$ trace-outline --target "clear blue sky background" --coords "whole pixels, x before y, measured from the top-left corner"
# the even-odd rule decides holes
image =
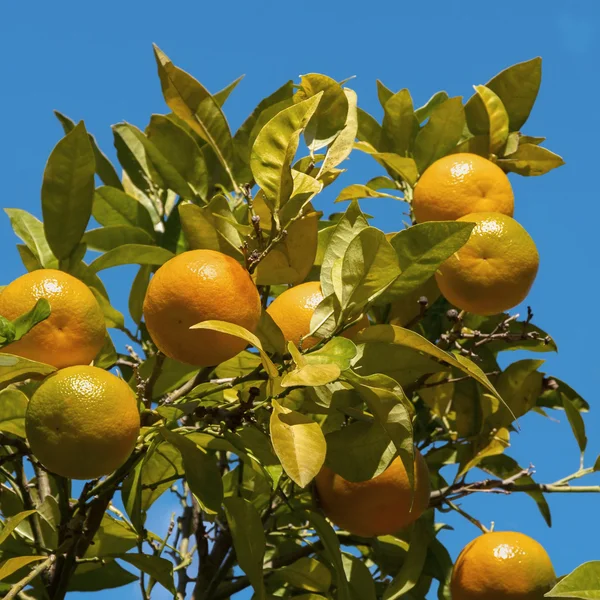
[[[546,371],[567,381],[593,405],[586,418],[589,440],[587,465],[600,453],[600,413],[597,408],[597,358],[598,236],[600,217],[597,140],[600,135],[600,112],[597,108],[600,17],[597,1],[451,1],[413,2],[372,0],[295,3],[272,0],[207,2],[105,1],[93,4],[60,0],[53,2],[3,2],[0,11],[0,50],[3,56],[0,113],[2,117],[0,152],[1,207],[21,207],[40,216],[40,186],[45,160],[62,133],[51,109],[58,109],[77,120],[83,119],[104,150],[114,158],[110,125],[123,120],[145,127],[150,114],[165,112],[150,45],[156,41],[171,58],[215,92],[240,75],[247,75],[225,107],[234,130],[260,99],[288,79],[309,72],[322,72],[340,80],[353,75],[360,106],[379,116],[375,78],[395,90],[408,86],[418,106],[439,89],[463,96],[505,67],[541,54],[544,60],[542,89],[525,133],[547,136],[547,146],[564,157],[568,165],[544,177],[527,179],[511,176],[516,195],[516,216],[534,237],[541,254],[541,271],[529,298],[537,324],[553,334],[561,352],[548,358]],[[554,519],[553,529],[546,528],[532,501],[523,496],[501,497],[484,494],[464,502],[485,524],[494,520],[498,529],[518,529],[538,539],[548,550],[560,575],[587,560],[598,559],[598,496],[568,495],[549,497]],[[513,435],[511,453],[522,464],[534,463],[539,481],[551,482],[578,469],[578,452],[563,414],[557,414],[559,423],[535,415],[522,419],[522,435]],[[7,217],[0,216],[1,284],[24,273]],[[401,228],[403,206],[389,200],[362,204],[386,232]],[[114,304],[125,313],[131,269],[104,272]],[[453,556],[478,532],[471,524],[441,515],[458,529],[443,536]],[[340,185],[364,181],[378,172],[375,164],[353,155]],[[168,497],[152,515],[151,529],[164,532],[172,506]],[[96,598],[138,598],[136,585],[96,594]],[[328,213],[336,189],[326,192],[318,207]]]

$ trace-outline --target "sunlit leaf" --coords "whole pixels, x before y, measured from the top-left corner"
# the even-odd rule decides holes
[[[46,556],[22,556],[18,557],[10,558],[0,564],[0,581],[8,577],[12,574],[26,566],[34,562],[38,562],[47,558]]]
[[[26,211],[19,209],[6,208],[4,209],[10,220],[13,229],[15,233],[20,239],[24,241],[27,247],[43,267],[50,268],[57,266],[57,262],[46,240],[43,223]]]
[[[560,580],[545,596],[552,598],[564,598],[588,600],[597,600],[600,596],[600,561],[590,561],[581,565],[569,574]]]
[[[147,574],[153,578],[170,592],[175,594],[175,589],[173,579],[173,563],[167,559],[152,555],[131,553],[125,554],[116,554],[112,556],[124,561]]]
[[[147,265],[155,265],[159,266],[163,264],[174,256],[172,252],[160,247],[138,244],[125,244],[107,252],[90,263],[89,268],[95,273],[105,269],[128,264]]]
[[[399,155],[403,157],[411,150],[419,129],[419,124],[414,112],[413,103],[410,93],[407,89],[403,89],[390,97],[386,102],[384,108],[384,115],[382,124],[384,145],[385,150]]]
[[[270,420],[270,434],[275,451],[289,477],[302,488],[309,484],[319,471],[324,463],[326,452],[326,442],[320,426],[308,417],[302,414],[281,406],[276,400],[272,400],[273,410]]]
[[[552,170],[565,164],[561,157],[547,149],[533,144],[521,144],[516,152],[497,161],[498,166],[506,171],[515,173],[526,176],[537,176],[545,174]]]
[[[56,370],[54,366],[49,365],[6,353],[0,354],[0,386],[35,377],[48,375]]]
[[[489,122],[489,141],[490,139],[489,149],[490,153],[497,153],[502,146],[506,143],[509,133],[509,118],[501,99],[489,88],[484,85],[474,86],[475,91],[479,95],[487,113]]]

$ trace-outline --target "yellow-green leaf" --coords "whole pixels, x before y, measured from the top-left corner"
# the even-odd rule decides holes
[[[10,558],[2,563],[0,565],[0,581],[4,579],[24,567],[34,562],[38,562],[47,559],[47,556],[42,556],[36,555],[34,556],[25,556]]]
[[[527,143],[520,145],[516,152],[503,158],[498,160],[497,163],[503,170],[516,173],[525,176],[538,176],[543,175],[556,168],[565,164],[564,160],[558,155],[545,148],[534,144]]]
[[[15,389],[5,389],[0,392],[0,431],[6,432],[17,436],[21,438],[25,438],[25,415],[28,403],[28,397],[20,391]]]
[[[473,87],[481,99],[485,107],[490,124],[489,129],[489,151],[494,154],[498,152],[506,142],[509,134],[509,118],[501,99],[488,87],[482,85],[478,85]]]
[[[56,371],[56,367],[5,353],[0,354],[0,355],[0,385],[4,385],[38,376],[44,376]]]
[[[246,341],[258,349],[266,372],[272,377],[278,376],[278,370],[264,350],[260,341],[256,336],[241,326],[226,322],[217,320],[209,320],[194,325],[189,329],[207,329],[235,336]]]
[[[272,400],[273,410],[270,420],[270,434],[275,451],[284,469],[290,478],[298,485],[303,488],[308,485],[320,470],[325,460],[326,452],[326,441],[319,424],[302,414],[282,406],[275,400]]]

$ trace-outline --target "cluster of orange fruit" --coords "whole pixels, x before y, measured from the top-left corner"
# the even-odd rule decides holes
[[[102,310],[89,288],[67,273],[46,269],[24,275],[7,286],[0,295],[0,314],[12,320],[33,306],[40,297],[49,299],[52,315],[20,340],[6,347],[3,351],[53,365],[60,369],[39,385],[28,406],[26,421],[27,438],[35,455],[49,470],[70,478],[86,479],[108,474],[125,462],[135,446],[140,428],[138,401],[133,391],[122,379],[90,365],[104,344],[106,334]],[[466,245],[442,266],[435,277],[444,296],[459,308],[479,314],[494,314],[513,307],[524,299],[537,273],[538,255],[534,243],[524,229],[512,218],[514,198],[506,175],[493,163],[475,155],[459,154],[438,160],[423,174],[415,190],[413,208],[417,221],[457,219],[477,223]],[[218,331],[190,329],[193,325],[208,320],[227,321],[255,333],[261,317],[261,299],[250,274],[232,257],[210,250],[193,250],[177,255],[158,269],[150,282],[143,307],[145,326],[158,349],[170,358],[199,367],[214,366],[234,357],[246,347],[246,341]],[[417,520],[429,505],[430,488],[428,467],[422,455],[416,450],[414,493],[402,461],[397,457],[382,474],[366,482],[349,482],[324,466],[315,482],[322,509],[335,524],[361,537],[393,534]],[[483,535],[465,548],[457,563],[452,584],[454,600],[506,598],[503,581],[510,564],[511,598],[532,598],[555,577],[550,561],[540,545],[520,533],[499,533]],[[288,340],[307,349],[319,341],[309,336],[311,316],[323,297],[319,282],[305,282],[284,291],[266,309]],[[343,335],[351,337],[370,323],[366,315]],[[514,581],[523,578],[522,595],[514,595]]]
[[[539,264],[539,256],[534,242],[525,229],[512,218],[514,210],[514,194],[507,176],[496,164],[478,155],[467,153],[460,153],[443,157],[432,164],[422,175],[415,188],[412,206],[417,222],[436,221],[454,221],[474,222],[475,226],[467,243],[441,266],[436,275],[437,285],[447,300],[458,308],[479,315],[498,314],[514,307],[525,299],[536,277]]]

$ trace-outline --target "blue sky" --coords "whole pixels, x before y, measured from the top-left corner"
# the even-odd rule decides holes
[[[40,187],[45,160],[62,133],[51,111],[58,109],[76,120],[83,119],[106,153],[114,157],[110,125],[124,120],[143,127],[152,113],[165,112],[150,44],[155,41],[178,65],[192,73],[215,92],[240,75],[247,75],[225,107],[233,129],[237,127],[260,99],[288,79],[310,72],[323,72],[339,80],[357,76],[349,85],[358,92],[360,106],[379,116],[375,84],[377,77],[393,90],[409,87],[418,106],[442,88],[452,95],[470,96],[473,84],[484,83],[504,67],[540,55],[544,61],[542,91],[524,132],[548,137],[546,145],[563,156],[568,165],[542,178],[511,177],[516,196],[516,217],[534,237],[541,255],[541,270],[528,301],[534,309],[536,323],[553,334],[561,351],[547,360],[546,371],[571,383],[593,406],[586,420],[589,442],[587,464],[600,453],[600,412],[596,409],[598,360],[594,350],[597,324],[599,203],[597,139],[600,134],[600,113],[597,109],[600,10],[595,0],[567,2],[537,0],[528,2],[435,1],[426,3],[397,1],[291,3],[271,0],[207,2],[105,1],[93,4],[62,0],[55,2],[5,2],[0,10],[0,50],[4,58],[0,105],[3,117],[0,149],[1,207],[21,207],[40,216]],[[549,497],[555,526],[548,530],[528,497],[481,495],[463,503],[485,523],[495,521],[497,529],[518,529],[536,538],[548,549],[558,573],[563,574],[586,560],[598,559],[598,496],[571,495]],[[578,452],[562,413],[557,423],[535,415],[522,419],[522,434],[513,436],[511,453],[522,465],[535,464],[539,481],[551,482],[578,469]],[[1,284],[24,273],[7,217],[0,218]],[[376,217],[374,224],[388,231],[402,227],[402,204],[380,200],[365,202],[362,207]],[[133,271],[126,269],[108,271],[104,277],[115,305],[126,313],[126,293]],[[458,528],[442,538],[454,556],[478,532],[471,524],[441,515]],[[364,182],[378,172],[376,165],[353,154],[340,185]],[[96,594],[96,598],[137,598],[138,588],[134,586]],[[151,518],[159,531],[165,529],[171,509],[165,500]],[[317,205],[327,213],[332,209],[333,189]]]

